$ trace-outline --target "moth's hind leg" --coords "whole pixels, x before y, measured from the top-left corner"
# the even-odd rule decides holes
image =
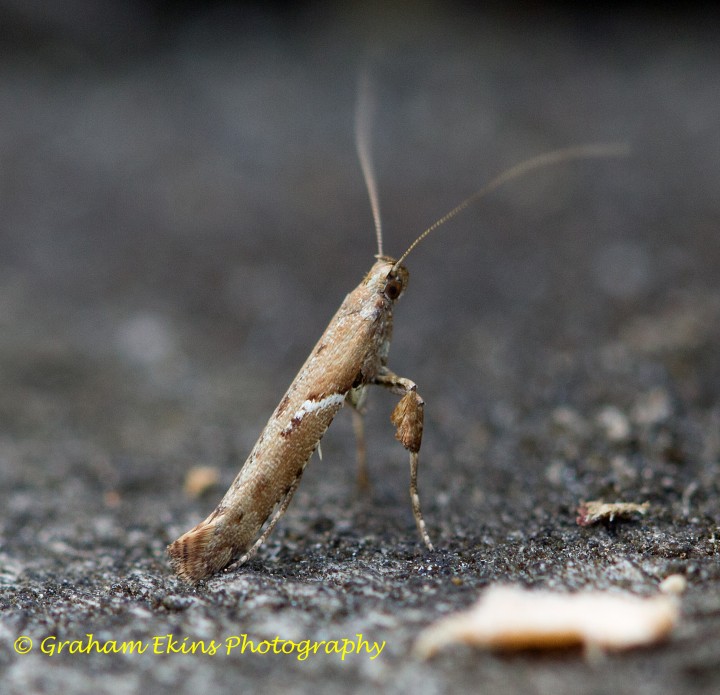
[[[361,491],[366,492],[370,489],[370,480],[367,467],[366,449],[364,427],[364,414],[365,410],[364,405],[366,400],[367,392],[365,386],[360,386],[349,391],[346,397],[348,404],[352,406],[352,419],[356,445],[357,473],[357,486]]]
[[[416,384],[408,379],[398,376],[385,367],[382,372],[374,379],[374,383],[385,387],[402,397],[391,416],[391,420],[396,428],[396,437],[409,452],[410,460],[410,495],[413,512],[419,533],[428,549],[433,550],[421,510],[417,483],[418,457],[422,439],[424,416],[424,401],[418,393]]]

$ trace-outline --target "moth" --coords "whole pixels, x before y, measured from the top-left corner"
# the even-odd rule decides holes
[[[537,168],[573,159],[621,155],[626,148],[616,145],[589,145],[558,150],[532,158],[507,170],[432,224],[396,259],[384,254],[377,188],[369,148],[370,95],[366,80],[361,86],[356,115],[356,146],[372,209],[377,241],[376,260],[360,284],[346,297],[271,416],[235,480],[214,511],[207,518],[173,542],[168,548],[172,568],[183,579],[193,584],[220,571],[234,562],[244,563],[255,554],[289,506],[307,464],[335,416],[345,403],[352,407],[358,446],[359,479],[366,480],[362,412],[368,386],[382,386],[401,397],[391,416],[397,438],[409,453],[411,506],[419,534],[427,549],[433,549],[422,514],[418,490],[418,459],[423,433],[424,402],[413,380],[396,375],[388,366],[394,306],[407,287],[409,275],[403,261],[425,237],[477,200],[507,182]],[[274,509],[274,516],[263,530]]]

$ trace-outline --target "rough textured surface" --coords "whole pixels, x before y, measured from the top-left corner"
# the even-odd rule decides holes
[[[720,61],[716,34],[701,18],[631,14],[481,14],[417,4],[412,12],[300,9],[284,14],[189,5],[183,14],[169,14],[168,5],[75,2],[54,14],[40,4],[0,2],[0,194],[0,677],[3,692],[153,693],[239,692],[249,688],[293,692],[460,692],[464,689],[509,693],[706,693],[720,690],[720,565],[718,555],[720,508],[720,247],[718,195]],[[286,517],[255,561],[192,590],[170,574],[164,546],[210,512],[235,474],[280,396],[342,299],[372,264],[372,219],[353,150],[352,115],[357,68],[368,53],[377,88],[376,155],[388,253],[399,254],[424,227],[505,167],[548,149],[587,142],[627,140],[634,150],[630,159],[556,166],[508,186],[431,237],[409,257],[410,287],[397,308],[390,367],[416,381],[427,404],[419,489],[436,552],[422,550],[410,511],[406,454],[392,436],[390,395],[373,392],[367,425],[373,492],[363,499],[354,490],[354,445],[348,416],[342,412],[323,442],[323,461],[313,460]],[[444,614],[471,605],[483,587],[495,580],[565,590],[620,587],[647,596],[672,572],[688,577],[681,624],[667,644],[589,664],[576,652],[505,657],[458,648],[422,664],[408,653],[418,630]],[[210,641],[246,633],[251,639],[334,640],[364,638],[388,643],[380,657],[319,655],[300,662],[294,655],[42,655],[38,644],[46,636],[79,641],[88,632],[101,640],[150,642],[155,635]],[[647,516],[634,521],[580,528],[574,521],[580,501],[651,502]],[[182,491],[187,471],[202,464],[220,468],[220,484],[192,500]],[[18,656],[12,643],[23,634],[35,640],[32,653]]]

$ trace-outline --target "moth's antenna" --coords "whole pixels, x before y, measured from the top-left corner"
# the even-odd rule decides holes
[[[375,227],[377,242],[378,256],[383,256],[382,228],[376,179],[370,149],[370,133],[374,108],[374,96],[367,73],[363,72],[360,77],[358,89],[355,118],[355,132],[356,148],[370,201]]]
[[[629,146],[620,142],[610,144],[592,144],[581,146],[565,148],[542,154],[519,163],[509,168],[492,180],[477,192],[466,199],[435,222],[418,236],[415,240],[396,262],[394,268],[398,267],[416,246],[432,232],[455,216],[473,203],[492,192],[502,185],[535,169],[577,159],[602,158],[625,156],[629,153]]]

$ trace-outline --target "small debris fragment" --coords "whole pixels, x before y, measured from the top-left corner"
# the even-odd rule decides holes
[[[496,586],[489,588],[475,605],[468,610],[440,620],[422,632],[415,643],[414,652],[419,658],[429,658],[447,645],[459,643],[499,650],[550,649],[584,646],[588,649],[621,650],[655,643],[667,636],[678,621],[679,607],[676,597],[664,595],[644,599],[633,595],[597,591],[577,594],[565,594],[547,591],[536,591],[510,586]]]
[[[107,508],[114,509],[120,506],[121,500],[120,494],[114,490],[107,490],[103,495],[103,502]]]
[[[664,594],[678,596],[684,593],[687,588],[687,580],[685,576],[681,574],[672,574],[665,578],[659,585],[659,590]]]
[[[631,432],[630,423],[626,415],[618,408],[614,406],[607,406],[599,412],[596,419],[598,424],[604,429],[608,439],[613,442],[621,442],[628,439]]]
[[[645,515],[650,507],[648,502],[640,504],[632,503],[606,503],[602,500],[595,500],[581,503],[577,510],[578,514],[576,521],[578,525],[583,526],[591,525],[600,521],[606,521],[611,523],[620,518],[628,518],[636,514]]]
[[[632,411],[632,418],[638,424],[648,426],[657,425],[665,421],[671,416],[673,411],[670,396],[663,388],[656,388],[640,397]]]
[[[186,494],[191,497],[198,497],[211,488],[219,482],[219,471],[216,467],[210,466],[197,466],[189,470],[186,476],[184,487]]]
[[[682,513],[685,518],[689,517],[690,513],[690,501],[692,497],[697,491],[699,489],[699,485],[697,481],[692,481],[685,489],[682,496]]]

